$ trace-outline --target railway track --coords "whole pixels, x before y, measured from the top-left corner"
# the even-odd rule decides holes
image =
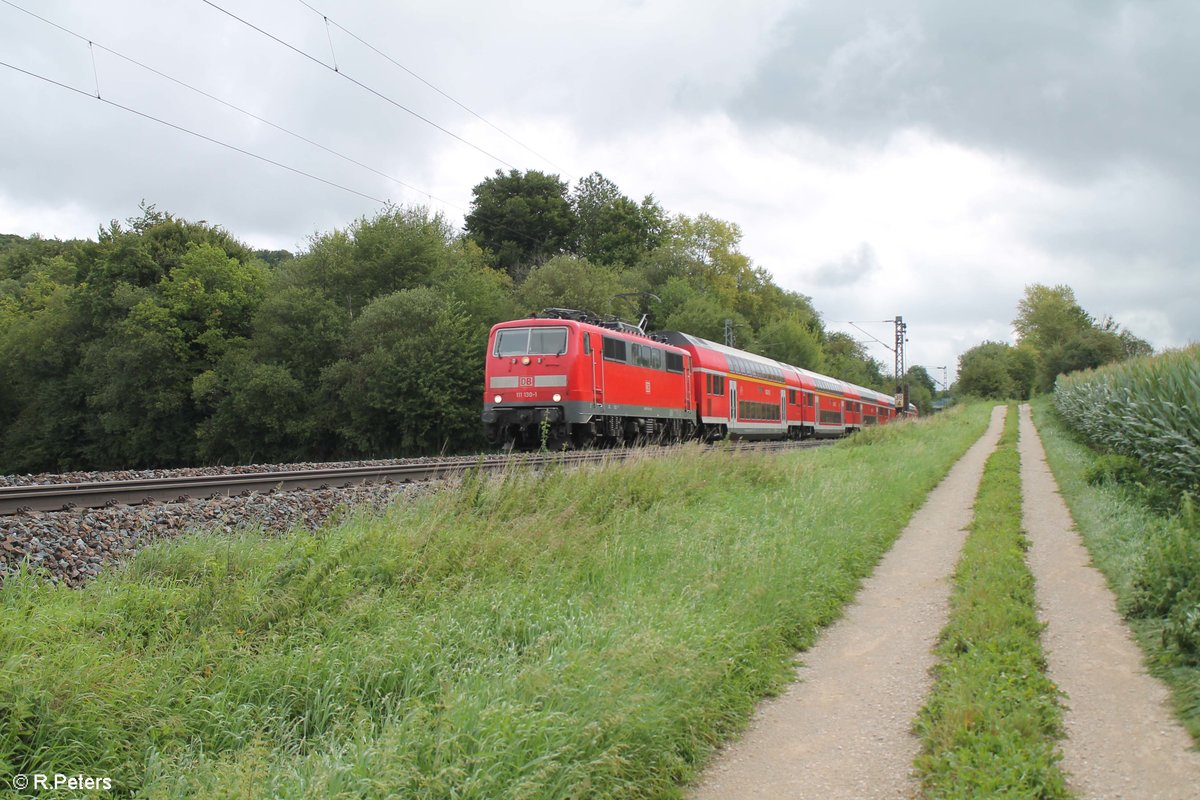
[[[188,476],[126,480],[45,484],[0,487],[0,516],[20,514],[167,502],[181,502],[269,492],[336,488],[365,483],[398,484],[435,480],[457,475],[474,468],[493,470],[512,466],[515,459],[520,465],[536,468],[552,465],[570,465],[627,458],[632,454],[669,452],[674,448],[631,448],[614,450],[570,451],[560,453],[476,456],[403,464],[337,467],[320,469],[283,470],[255,473]],[[804,442],[739,443],[729,447],[731,453],[747,449],[774,450],[816,446],[823,443],[817,439]]]

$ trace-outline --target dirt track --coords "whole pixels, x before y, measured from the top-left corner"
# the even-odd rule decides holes
[[[1000,436],[1005,408],[995,408],[988,430],[931,494],[845,613],[804,655],[797,681],[781,696],[763,703],[745,735],[719,754],[689,796],[697,800],[751,798],[910,798],[919,790],[910,768],[920,746],[910,727],[931,686],[932,647],[948,615],[949,582],[963,542],[984,463]],[[1189,749],[1191,740],[1166,709],[1166,689],[1144,673],[1138,651],[1116,613],[1113,597],[1089,562],[1045,462],[1026,407],[1022,407],[1021,446],[1025,523],[1032,541],[1030,564],[1038,583],[1038,600],[1048,625],[1045,640],[1052,678],[1069,694],[1064,763],[1072,787],[1081,798],[1200,798],[1200,753]]]
[[[731,800],[735,798],[909,798],[917,787],[909,772],[920,745],[909,729],[931,685],[932,647],[948,616],[949,580],[963,542],[984,463],[999,439],[1006,408],[996,407],[987,431],[931,494],[840,619],[804,654],[798,680],[784,694],[763,704],[744,737],[721,752],[692,795],[699,800]]]
[[[1067,694],[1065,721],[1068,738],[1062,743],[1063,765],[1071,787],[1082,798],[1200,798],[1200,753],[1190,749],[1192,739],[1171,714],[1167,689],[1144,670],[1141,652],[1117,613],[1114,597],[1100,572],[1093,568],[1048,467],[1027,406],[1022,406],[1020,422],[1024,525],[1031,542],[1028,562],[1034,574],[1041,617],[1047,625],[1043,638],[1051,677]]]

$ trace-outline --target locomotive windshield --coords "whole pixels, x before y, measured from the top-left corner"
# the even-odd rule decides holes
[[[566,352],[568,331],[566,327],[541,327],[505,328],[497,332],[494,350],[494,355],[500,357],[528,355],[558,355]]]

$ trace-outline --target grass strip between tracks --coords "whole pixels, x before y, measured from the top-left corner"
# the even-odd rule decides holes
[[[1010,407],[999,447],[988,459],[976,500],[974,518],[954,577],[950,619],[940,636],[934,690],[914,725],[924,747],[916,763],[926,798],[1024,797],[1059,798],[1070,796],[1058,764],[1057,740],[1062,736],[1062,717],[1057,687],[1049,680],[1039,637],[1043,626],[1037,619],[1033,577],[1024,558],[1029,543],[1022,530],[1022,503],[1016,407]]]
[[[930,491],[986,426],[989,407],[979,404],[923,421],[871,430],[836,447],[779,455],[694,451],[596,468],[468,477],[462,486],[395,507],[383,517],[357,517],[329,530],[278,537],[200,535],[147,548],[124,571],[102,577],[82,590],[56,589],[22,573],[0,587],[0,775],[58,772],[112,778],[115,793],[152,797],[676,797],[722,739],[745,724],[757,700],[790,679],[793,651],[811,644],[819,628],[833,620]]]
[[[1170,686],[1177,715],[1196,741],[1200,745],[1200,654],[1194,646],[1181,648],[1175,626],[1190,626],[1191,644],[1200,638],[1200,595],[1196,576],[1200,569],[1200,509],[1186,503],[1182,510],[1155,509],[1156,489],[1138,483],[1128,484],[1113,480],[1087,480],[1105,459],[1079,440],[1062,424],[1049,397],[1038,399],[1031,405],[1048,461],[1094,565],[1100,569],[1117,598],[1119,607],[1142,649],[1151,672]],[[1176,603],[1173,615],[1152,606],[1155,599],[1170,591],[1191,593],[1190,613],[1185,603]]]

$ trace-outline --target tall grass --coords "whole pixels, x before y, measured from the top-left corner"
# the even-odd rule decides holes
[[[989,457],[976,500],[974,517],[954,578],[950,620],[940,635],[934,690],[914,725],[924,744],[916,765],[921,776],[924,796],[934,798],[1030,797],[1043,798],[1070,797],[1060,768],[1057,741],[1062,735],[1062,718],[1057,689],[1046,675],[1046,663],[1039,639],[1043,625],[1037,620],[1033,577],[1024,560],[1028,542],[1022,530],[1022,503],[1016,409],[1011,407],[998,449]]]
[[[834,618],[922,500],[987,424],[983,406],[909,426],[873,447],[837,447],[780,456],[690,450],[682,455],[580,471],[469,477],[462,487],[316,533],[297,531],[283,538],[196,536],[146,549],[125,569],[78,591],[55,589],[23,574],[0,586],[0,773],[67,772],[112,777],[117,793],[156,797],[292,797],[538,798],[678,796],[719,741],[745,723],[758,697],[778,689],[790,674],[791,654]]]
[[[1148,659],[1152,671],[1170,685],[1179,716],[1194,738],[1200,744],[1200,594],[1200,520],[1188,502],[1181,513],[1165,513],[1146,507],[1144,492],[1121,483],[1088,481],[1098,457],[1095,452],[1077,440],[1045,398],[1032,404],[1047,459],[1094,563],[1103,572]]]
[[[1178,492],[1200,493],[1200,344],[1188,348],[1061,377],[1056,384],[1055,403],[1061,418],[1091,446],[1133,458],[1145,466],[1156,479]]]

